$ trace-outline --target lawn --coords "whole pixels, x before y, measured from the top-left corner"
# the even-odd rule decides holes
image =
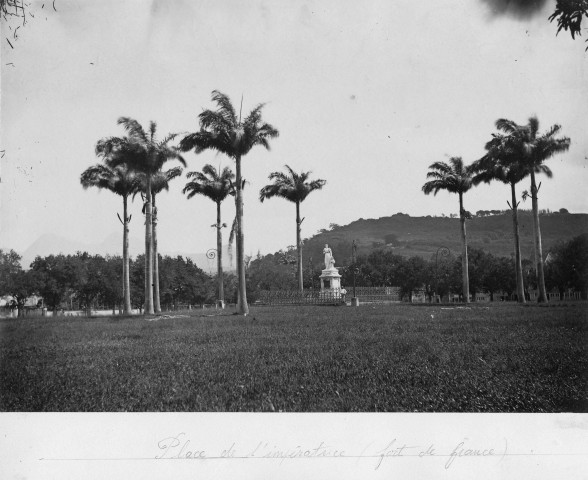
[[[212,310],[185,312],[177,318],[82,318],[68,317],[0,320],[0,411],[362,411],[537,412],[588,411],[588,345],[587,330],[588,310],[586,303],[562,305],[473,305],[469,307],[390,305],[352,307],[255,307],[245,319],[228,311],[216,316]]]

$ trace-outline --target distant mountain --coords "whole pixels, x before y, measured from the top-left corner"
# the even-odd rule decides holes
[[[18,252],[22,255],[21,264],[23,268],[28,269],[36,256],[47,256],[53,254],[66,253],[74,253],[78,251],[87,251],[93,253],[91,245],[73,240],[54,234],[43,234],[23,252]]]
[[[80,242],[55,234],[45,234],[40,237],[22,253],[21,264],[23,268],[28,269],[36,256],[47,256],[53,254],[74,254],[79,251],[103,255],[122,255],[122,239],[120,234],[112,233],[100,241],[90,243]],[[161,256],[167,255],[173,257],[180,256],[191,259],[196,265],[206,272],[211,273],[216,273],[216,258],[212,258],[205,253],[174,252],[160,251]],[[144,253],[144,239],[137,237],[132,237],[128,239],[131,258]],[[236,269],[235,262],[229,254],[228,246],[224,246],[223,257],[223,270],[231,271]]]
[[[461,251],[460,222],[459,218],[435,217],[414,217],[399,213],[392,216],[375,219],[360,219],[345,226],[335,226],[330,230],[325,230],[305,241],[303,264],[307,266],[311,258],[314,265],[322,263],[324,245],[329,243],[336,261],[336,266],[341,266],[351,263],[352,240],[356,239],[359,255],[383,248],[405,257],[420,256],[428,259],[432,257],[440,246],[445,246],[458,255]],[[474,218],[467,221],[466,225],[469,247],[482,249],[495,255],[510,256],[514,249],[512,219],[510,212],[500,214]],[[588,214],[551,213],[540,215],[543,249],[545,256],[556,243],[588,232]],[[519,211],[519,229],[521,237],[521,253],[524,259],[534,256],[532,215],[527,211]]]

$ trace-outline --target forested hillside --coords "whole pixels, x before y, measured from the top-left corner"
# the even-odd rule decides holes
[[[310,260],[316,265],[322,262],[322,250],[326,242],[332,248],[336,261],[336,266],[342,266],[349,263],[352,249],[352,241],[356,240],[359,254],[364,254],[376,249],[388,249],[399,255],[407,257],[418,256],[429,258],[443,245],[456,254],[461,253],[459,218],[439,217],[414,217],[399,213],[392,216],[375,219],[360,219],[345,226],[331,225],[330,230],[324,230],[305,241],[304,252],[304,262],[307,266]],[[510,256],[513,249],[512,217],[509,211],[498,214],[486,216],[477,216],[467,221],[468,242],[471,247],[480,249],[498,256]],[[551,248],[558,244],[588,231],[588,214],[552,213],[544,213],[540,217],[544,256],[548,254]],[[533,232],[531,212],[519,211],[519,224],[521,239],[521,251],[523,258],[531,258],[533,254]]]

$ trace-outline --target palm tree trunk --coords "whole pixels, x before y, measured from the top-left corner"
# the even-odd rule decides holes
[[[157,231],[157,219],[156,196],[154,193],[152,196],[153,207],[152,224],[152,232],[153,254],[153,265],[154,305],[154,309],[155,313],[161,313],[159,283],[158,256]]]
[[[541,233],[540,228],[538,206],[538,200],[537,196],[538,190],[536,184],[534,171],[531,169],[531,193],[533,218],[534,234],[534,240],[536,255],[535,262],[536,260],[536,267],[538,286],[539,291],[538,300],[539,303],[543,303],[548,301],[544,277],[542,246]]]
[[[130,274],[129,245],[129,240],[128,236],[129,230],[128,223],[129,225],[129,219],[127,214],[128,208],[128,198],[125,194],[123,197],[123,271],[123,286],[124,308],[124,314],[129,316],[132,312],[130,298]]]
[[[148,173],[147,178],[145,213],[146,220],[145,223],[145,303],[144,314],[154,314],[153,297],[153,276],[152,231],[151,177]]]
[[[467,242],[466,229],[466,224],[465,211],[463,207],[463,194],[459,192],[460,214],[461,232],[463,249],[462,256],[462,281],[463,299],[465,303],[469,303],[469,285],[468,262]]]
[[[303,291],[303,281],[302,258],[301,231],[300,206],[300,202],[296,201],[296,235],[297,257],[297,273],[298,279],[299,289],[302,294]]]
[[[217,200],[217,264],[218,286],[218,305],[220,309],[224,308],[224,284],[223,280],[222,259],[222,240],[221,207],[221,202]]]
[[[239,314],[247,315],[249,311],[247,303],[246,292],[245,263],[244,265],[244,243],[243,220],[242,178],[241,177],[241,156],[236,156],[236,181],[237,185],[236,194],[236,208],[237,226],[236,239],[237,261],[238,291],[238,301],[237,310]]]
[[[515,188],[515,184],[511,182],[512,217],[513,219],[513,229],[515,246],[515,261],[516,281],[517,301],[520,303],[526,303],[523,280],[522,263],[520,249],[520,240],[518,220],[518,210]]]

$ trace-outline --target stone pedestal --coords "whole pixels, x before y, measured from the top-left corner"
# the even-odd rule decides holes
[[[351,300],[351,306],[358,307],[359,305],[359,298],[357,297],[352,297]]]
[[[328,295],[333,297],[333,299],[341,298],[341,276],[338,272],[338,268],[331,266],[330,268],[322,270],[321,276],[320,277],[321,295],[324,296]]]

